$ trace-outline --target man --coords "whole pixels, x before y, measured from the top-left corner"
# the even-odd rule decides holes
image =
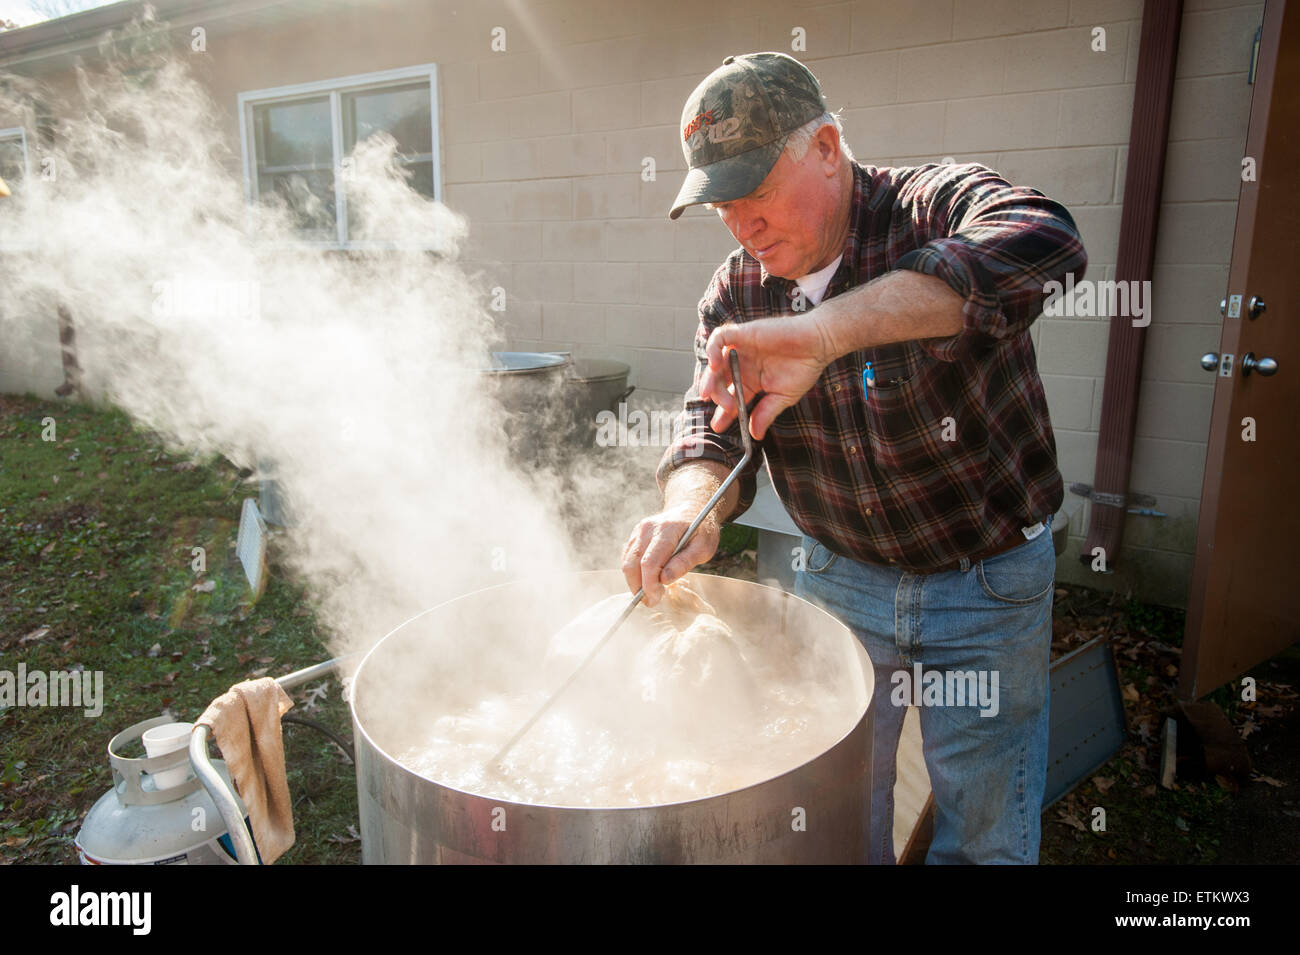
[[[695,382],[686,397],[684,433],[667,449],[658,471],[664,510],[638,523],[625,549],[623,571],[652,607],[670,583],[714,555],[722,521],[740,515],[754,499],[756,463],[731,489],[680,556],[669,558],[684,530],[742,455],[725,352],[739,351],[744,394],[752,400],[751,435],[760,442],[774,487],[805,537],[796,590],[850,624],[876,666],[871,860],[894,863],[892,835],[896,750],[907,703],[917,703],[937,812],[928,862],[1036,862],[1046,767],[1049,657],[1055,560],[1049,524],[1063,497],[1055,446],[1028,326],[1042,310],[1045,283],[1083,273],[1087,258],[1067,210],[1032,189],[1014,187],[978,164],[877,168],[853,161],[813,74],[786,54],[762,53],[727,58],[690,96],[681,117],[688,173],[670,216],[697,202],[715,210],[740,244],[716,273],[699,306]],[[980,679],[992,698],[967,701],[899,696],[918,668]]]

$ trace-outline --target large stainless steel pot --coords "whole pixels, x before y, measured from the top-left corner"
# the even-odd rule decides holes
[[[660,806],[621,808],[576,808],[520,804],[456,790],[408,770],[392,756],[414,721],[430,720],[451,708],[448,694],[467,701],[505,667],[532,658],[540,664],[548,636],[585,606],[626,588],[619,571],[600,571],[509,583],[472,593],[431,609],[383,639],[369,652],[354,677],[352,699],[363,857],[365,863],[639,863],[864,862],[869,834],[872,669],[866,653],[846,626],[812,604],[779,590],[728,578],[691,574],[690,583],[730,622],[761,619],[769,628],[778,626],[811,659],[829,684],[851,695],[853,718],[834,730],[835,745],[778,775],[725,794]]]

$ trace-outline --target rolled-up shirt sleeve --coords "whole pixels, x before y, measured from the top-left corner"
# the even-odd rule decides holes
[[[700,321],[694,341],[695,367],[692,385],[685,395],[683,411],[674,430],[674,440],[665,450],[656,471],[658,486],[663,490],[673,472],[683,465],[703,460],[714,461],[733,469],[744,456],[738,421],[720,435],[709,424],[718,405],[700,397],[701,379],[708,366],[706,346],[713,329],[727,322],[733,310],[723,280],[728,267],[724,264],[715,275],[706,294],[699,304]],[[740,516],[752,505],[756,491],[756,473],[762,459],[761,444],[756,444],[754,457],[738,478],[739,496],[736,507],[726,518],[731,521]]]
[[[1070,272],[1076,282],[1083,277],[1088,260],[1074,220],[1064,206],[1031,188],[1013,186],[988,168],[975,164],[916,167],[900,191],[893,215],[907,217],[926,242],[900,256],[893,266],[939,277],[962,297],[963,330],[951,337],[922,340],[919,345],[940,361],[956,361],[975,349],[1022,334],[1043,311],[1048,282],[1063,282]]]

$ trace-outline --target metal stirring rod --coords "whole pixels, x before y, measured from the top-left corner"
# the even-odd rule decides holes
[[[739,463],[735,466],[683,534],[669,560],[685,549],[698,528],[722,498],[753,456],[753,445],[741,379],[738,353],[733,347],[728,354],[735,399],[738,410],[738,419],[744,454]],[[573,672],[551,695],[498,752],[488,764],[489,768],[499,769],[505,756],[536,723],[559,697],[571,686],[631,614],[644,597],[644,586],[635,595],[614,623]]]

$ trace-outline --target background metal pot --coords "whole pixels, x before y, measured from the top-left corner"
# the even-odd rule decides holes
[[[689,581],[736,628],[750,621],[781,630],[813,664],[832,690],[849,694],[854,718],[833,729],[834,744],[781,773],[728,793],[666,805],[623,808],[576,808],[522,804],[461,791],[416,774],[394,759],[412,725],[448,712],[450,692],[472,700],[477,688],[492,686],[505,670],[542,655],[549,635],[582,608],[626,587],[619,571],[603,571],[513,582],[466,595],[431,609],[380,641],[368,654],[354,677],[352,699],[363,856],[365,863],[493,862],[497,863],[864,862],[869,835],[872,666],[865,652],[846,626],[811,604],[782,591],[739,580],[692,574]]]
[[[565,377],[566,391],[572,411],[572,430],[568,438],[575,447],[586,448],[594,447],[599,412],[608,411],[617,415],[619,404],[626,401],[636,388],[626,384],[631,367],[622,362],[607,359],[575,358],[570,361]]]

